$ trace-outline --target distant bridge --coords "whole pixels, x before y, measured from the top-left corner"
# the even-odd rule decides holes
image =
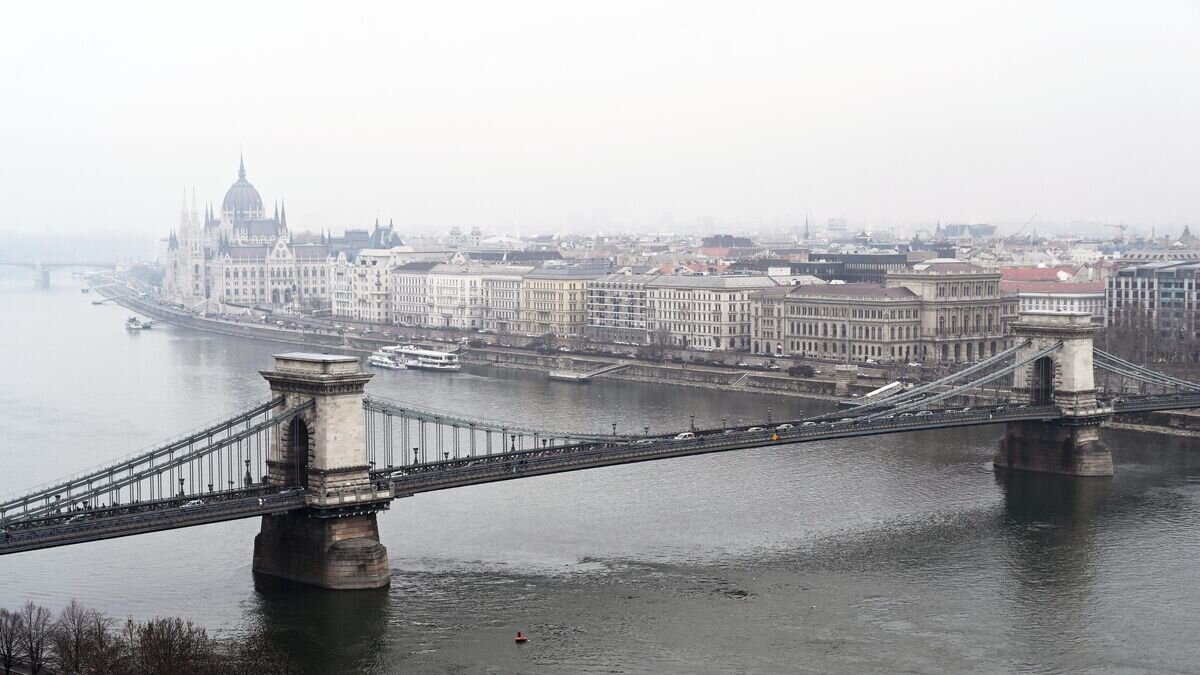
[[[363,394],[368,379],[355,357],[298,353],[277,355],[274,370],[263,372],[275,397],[242,412],[138,455],[0,501],[0,555],[249,517],[263,517],[254,552],[254,571],[335,589],[380,587],[389,583],[386,549],[380,544],[375,514],[388,509],[392,500],[425,492],[607,466],[753,448],[938,429],[1005,424],[1006,434],[993,458],[996,467],[1103,477],[1112,473],[1112,455],[1099,439],[1099,426],[1114,414],[1200,407],[1200,385],[1160,374],[1092,347],[1093,327],[1087,314],[1026,313],[1014,326],[1015,347],[940,380],[838,413],[754,425],[676,430],[665,434],[617,434],[617,429],[549,430],[495,420],[483,420]],[[1160,393],[1097,399],[1092,366],[1158,389]],[[1011,380],[1009,401],[980,406],[962,405],[972,395]]]
[[[48,288],[50,283],[50,273],[55,270],[70,268],[116,269],[120,263],[109,261],[24,261],[0,260],[0,265],[26,268],[32,270],[35,275],[35,284],[41,288]]]

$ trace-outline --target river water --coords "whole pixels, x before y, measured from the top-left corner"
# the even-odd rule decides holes
[[[217,632],[260,629],[317,673],[486,672],[720,673],[729,672],[1197,672],[1200,668],[1200,448],[1194,440],[1109,431],[1118,471],[1114,479],[1072,479],[1033,475],[997,476],[989,462],[1002,430],[990,427],[768,448],[608,468],[430,493],[399,501],[378,519],[395,578],[386,592],[335,593],[253,580],[249,565],[257,522],[249,520],[0,557],[0,606],[14,607],[29,598],[56,609],[73,598],[117,617],[186,616]],[[136,450],[266,398],[267,387],[259,374],[285,346],[164,326],[131,335],[122,328],[127,311],[112,305],[93,306],[76,281],[56,274],[51,290],[35,290],[30,277],[11,270],[0,275],[0,475],[7,494]],[[466,414],[555,428],[663,430],[697,424],[762,421],[828,410],[828,403],[764,395],[618,382],[556,383],[534,373],[472,367],[464,373],[378,372],[367,391]],[[529,645],[512,644],[517,629],[532,636]]]

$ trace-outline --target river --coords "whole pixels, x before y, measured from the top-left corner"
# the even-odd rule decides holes
[[[432,493],[398,501],[378,519],[395,577],[388,591],[339,593],[255,581],[249,568],[256,521],[248,520],[0,557],[0,606],[13,608],[29,598],[56,610],[73,598],[116,617],[185,616],[216,632],[261,629],[317,673],[501,672],[708,673],[743,672],[1196,672],[1200,663],[1200,526],[1200,445],[1191,439],[1106,431],[1118,468],[1112,480],[995,474],[989,462],[1001,428],[986,427],[766,448],[577,472]],[[111,304],[93,306],[77,281],[57,272],[50,290],[35,289],[27,271],[0,271],[0,337],[5,363],[0,375],[0,492],[11,493],[137,450],[266,398],[267,387],[258,372],[289,346],[160,326],[131,335],[122,328],[127,311]],[[828,403],[785,397],[601,380],[585,385],[546,381],[543,374],[471,366],[461,374],[378,371],[368,392],[477,416],[558,428],[662,430],[705,424],[763,421],[828,410]],[[517,629],[531,635],[527,645],[512,644]]]

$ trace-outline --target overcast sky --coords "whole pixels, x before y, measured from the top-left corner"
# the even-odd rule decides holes
[[[1039,222],[1086,220],[1166,225],[1200,221],[1200,2],[611,2],[222,3],[8,1],[0,5],[0,232],[104,230],[162,234],[177,223],[182,189],[194,185],[200,200],[218,202],[236,175],[239,150],[244,150],[249,178],[269,204],[284,197],[292,229],[344,228],[392,218],[406,230],[443,231],[453,225],[512,231],[674,226],[688,229],[706,215],[719,224],[751,226],[834,216],[886,225],[920,222],[1022,222],[1036,211]]]

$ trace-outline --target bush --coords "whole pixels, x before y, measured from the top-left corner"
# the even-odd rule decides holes
[[[812,378],[815,374],[815,369],[811,366],[803,364],[789,367],[787,372],[790,376],[806,378]]]

